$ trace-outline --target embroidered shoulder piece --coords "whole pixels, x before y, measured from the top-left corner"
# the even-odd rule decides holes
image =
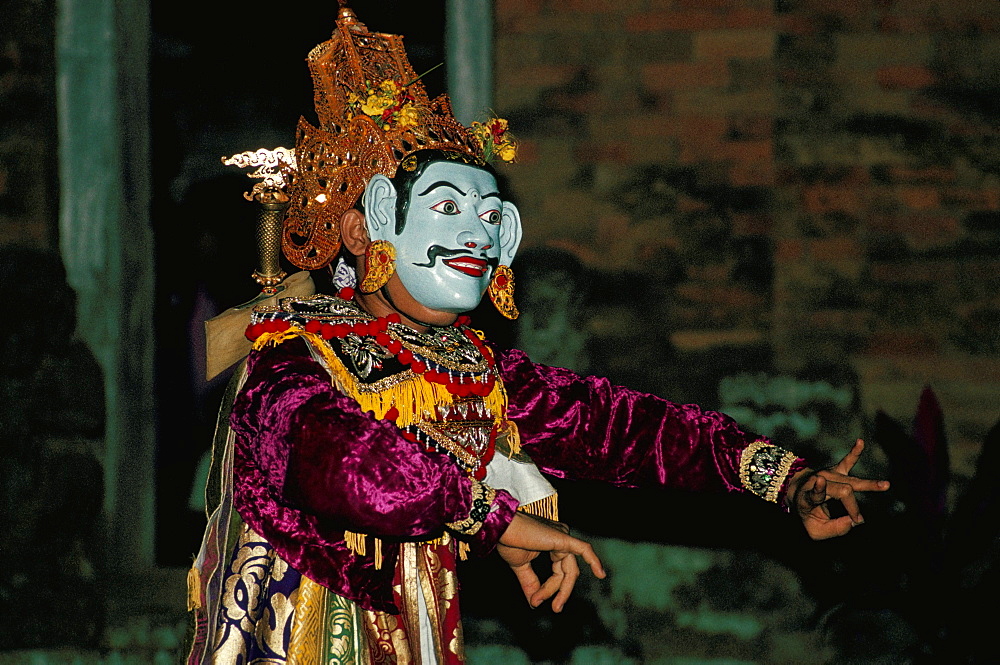
[[[256,307],[246,336],[256,343],[269,341],[275,333],[282,333],[293,327],[321,336],[360,383],[359,389],[365,392],[379,392],[421,373],[433,382],[451,386],[456,394],[462,395],[461,384],[488,383],[487,378],[493,375],[494,360],[479,336],[464,324],[431,328],[425,332],[418,332],[401,323],[398,315],[376,318],[363,311],[352,301],[325,295],[316,295],[305,298],[283,298],[277,306]],[[488,393],[483,384],[481,390],[470,387],[464,394]]]
[[[490,512],[496,495],[496,490],[476,480],[472,480],[473,500],[469,515],[466,519],[445,525],[450,529],[460,534],[468,536],[474,535],[479,531]]]
[[[777,502],[779,492],[792,466],[797,458],[795,454],[782,448],[763,441],[757,441],[748,446],[742,453],[740,464],[740,480],[744,488],[764,499],[771,502]]]

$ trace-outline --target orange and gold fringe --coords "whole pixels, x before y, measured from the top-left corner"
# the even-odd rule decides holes
[[[450,405],[454,403],[454,397],[445,386],[424,380],[420,374],[413,374],[411,378],[378,392],[363,392],[360,383],[346,368],[319,333],[312,333],[293,326],[283,332],[265,333],[254,342],[253,348],[258,351],[268,345],[276,345],[295,337],[302,337],[316,350],[326,363],[335,384],[343,393],[355,399],[363,411],[372,411],[379,420],[395,405],[399,415],[396,420],[397,426],[404,427],[436,415],[438,405]],[[499,426],[507,409],[507,396],[501,381],[497,381],[493,390],[483,401]]]

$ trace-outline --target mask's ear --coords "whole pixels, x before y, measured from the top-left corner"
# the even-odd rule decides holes
[[[499,239],[500,249],[500,263],[507,266],[511,265],[521,240],[522,230],[519,212],[514,204],[503,200],[502,205]]]
[[[369,236],[372,241],[379,240],[392,241],[395,231],[396,209],[396,200],[397,194],[394,186],[388,178],[381,174],[376,174],[370,180],[366,187],[363,197],[363,201]]]

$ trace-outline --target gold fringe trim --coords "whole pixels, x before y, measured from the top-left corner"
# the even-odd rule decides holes
[[[518,510],[523,512],[553,521],[559,521],[558,510],[558,493],[553,494],[531,503],[519,506]]]
[[[187,611],[192,611],[197,609],[201,609],[203,605],[202,600],[201,589],[200,572],[195,566],[188,570],[186,581],[187,591]]]
[[[458,551],[459,559],[463,561],[467,560],[471,549],[469,544],[463,541],[458,541]]]
[[[405,427],[423,420],[437,420],[437,406],[451,406],[454,402],[454,397],[444,385],[428,382],[419,375],[411,374],[409,379],[377,392],[366,392],[363,385],[345,366],[321,335],[294,326],[282,332],[262,334],[253,345],[254,350],[259,350],[269,345],[275,346],[295,337],[303,337],[320,354],[329,369],[335,385],[345,394],[356,400],[363,411],[372,411],[376,418],[382,419],[394,405],[399,413],[395,423],[400,427]],[[497,381],[492,391],[484,400],[484,404],[499,425],[507,411],[508,398],[501,381]],[[519,451],[519,437],[515,438]]]

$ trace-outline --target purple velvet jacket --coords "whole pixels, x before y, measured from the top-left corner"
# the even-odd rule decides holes
[[[247,524],[263,535],[286,561],[303,574],[367,608],[396,613],[390,588],[400,540],[425,540],[440,535],[445,524],[467,518],[472,504],[471,481],[445,454],[430,452],[401,436],[394,424],[361,411],[356,402],[333,388],[328,374],[309,354],[302,339],[249,355],[247,380],[234,406],[230,423],[236,435],[234,463],[234,505]],[[518,425],[523,449],[543,472],[562,478],[605,481],[621,487],[655,486],[702,491],[745,491],[738,480],[741,451],[761,437],[742,431],[730,417],[612,385],[606,379],[579,376],[567,370],[534,364],[519,350],[502,353],[498,363],[509,399],[508,417]],[[513,517],[518,502],[508,493],[499,489],[490,514],[471,544],[479,554],[490,552]],[[344,530],[376,536],[383,540],[384,565],[377,569],[372,555],[357,556],[345,546]]]

